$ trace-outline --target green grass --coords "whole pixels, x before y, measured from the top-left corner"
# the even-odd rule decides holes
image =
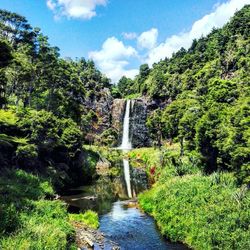
[[[98,214],[96,212],[89,210],[88,209],[85,213],[81,214],[71,214],[69,215],[70,221],[81,222],[90,227],[94,229],[97,229],[99,227],[99,223]]]
[[[235,180],[232,174],[226,173],[216,173],[209,176],[203,176],[200,174],[171,177],[167,177],[164,181],[157,182],[151,190],[147,191],[139,196],[139,202],[141,207],[147,212],[153,215],[163,235],[172,240],[184,242],[193,248],[198,250],[209,249],[250,249],[250,193],[245,186],[240,188],[236,186]]]
[[[54,192],[53,188],[48,180],[44,180],[36,176],[21,170],[8,170],[0,176],[0,249],[9,250],[20,249],[24,250],[63,249],[76,249],[74,241],[74,230],[69,221],[69,217],[67,212],[66,205],[59,201],[47,200],[45,199],[53,196]]]
[[[127,154],[129,160],[132,167],[143,168],[148,174],[151,179],[153,179],[153,182],[159,180],[164,172],[164,176],[168,175],[170,176],[190,174],[196,173],[200,172],[199,167],[200,163],[199,161],[199,157],[193,152],[186,153],[184,156],[180,157],[180,147],[179,143],[173,143],[175,144],[162,146],[161,149],[157,148],[142,148],[134,149]],[[152,168],[153,170],[154,173],[152,173]]]

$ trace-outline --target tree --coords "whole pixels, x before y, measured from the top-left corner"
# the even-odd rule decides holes
[[[5,97],[6,90],[7,78],[6,80],[5,72],[4,68],[8,66],[10,63],[12,59],[11,50],[11,48],[6,41],[2,40],[0,40],[0,108],[1,108],[6,104],[7,100],[6,95]]]
[[[117,87],[119,91],[123,97],[127,95],[129,95],[133,93],[131,89],[132,85],[133,85],[133,81],[129,78],[128,78],[125,76],[123,76],[119,81],[117,84]]]
[[[32,28],[28,22],[27,22],[26,18],[22,16],[15,13],[4,10],[0,10],[0,36],[10,41],[13,45],[15,47],[20,43],[28,43],[33,46],[33,41],[35,34],[32,29]]]

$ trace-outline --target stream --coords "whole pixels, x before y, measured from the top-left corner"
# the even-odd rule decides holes
[[[136,201],[136,195],[147,188],[147,180],[144,173],[135,169],[130,168],[131,194],[133,198],[129,197],[129,193],[126,185],[125,174],[122,170],[119,177],[113,178],[105,176],[100,177],[93,185],[80,187],[76,189],[70,190],[71,195],[60,197],[69,204],[69,211],[74,213],[86,211],[88,209],[98,212],[100,225],[99,230],[100,232],[104,233],[106,239],[116,243],[119,245],[120,249],[127,250],[131,250],[135,249],[142,250],[159,250],[163,249],[174,250],[184,250],[189,249],[184,245],[170,242],[162,237],[152,217],[142,212],[138,207]],[[103,249],[111,249],[111,248],[108,242],[106,243]],[[96,244],[94,249],[101,249]]]
[[[115,242],[119,245],[121,249],[129,250],[134,249],[142,250],[143,249],[148,250],[159,249],[167,249],[171,250],[173,249],[177,250],[186,249],[183,245],[168,242],[160,235],[153,219],[147,215],[143,213],[138,209],[134,207],[127,207],[126,202],[118,201],[113,203],[111,211],[100,218],[100,230],[106,234],[107,238]]]
[[[106,241],[102,249],[112,249],[107,241],[112,241],[119,245],[120,249],[129,250],[137,249],[144,250],[154,250],[168,249],[183,250],[188,248],[181,244],[170,243],[163,238],[158,230],[154,221],[151,217],[139,210],[137,204],[136,199],[136,195],[148,188],[148,182],[146,174],[142,169],[130,168],[128,159],[123,159],[122,164],[118,163],[116,167],[120,173],[117,177],[113,177],[106,175],[100,176],[98,180],[92,185],[82,187],[72,190],[70,195],[61,198],[69,204],[69,209],[73,212],[80,212],[89,209],[96,211],[99,215],[100,222],[100,226],[99,230],[105,235]],[[129,132],[130,122],[130,111],[133,105],[130,100],[127,100],[125,112],[124,116],[122,144],[118,149],[126,152],[132,149],[132,145]],[[94,249],[100,249],[96,244]]]

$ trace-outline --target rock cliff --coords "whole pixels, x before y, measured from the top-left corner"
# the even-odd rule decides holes
[[[116,132],[117,130],[118,135],[117,142],[116,141],[116,146],[119,146],[121,143],[122,139],[123,123],[123,119],[124,117],[126,100],[124,99],[114,99],[113,101],[111,113],[112,119],[112,127]]]
[[[144,99],[136,99],[132,101],[130,127],[130,131],[132,144],[133,148],[140,147],[146,147],[151,145],[150,141],[148,131],[146,124],[147,116],[147,101]]]

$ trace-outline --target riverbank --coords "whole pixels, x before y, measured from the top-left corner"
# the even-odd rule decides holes
[[[69,220],[69,216],[67,212],[67,206],[61,201],[55,200],[56,196],[51,184],[47,178],[47,180],[36,175],[27,172],[23,170],[11,169],[1,172],[0,181],[0,248],[5,250],[22,249],[30,249],[43,250],[46,245],[46,249],[77,249],[75,242],[75,234],[74,229]]]
[[[162,234],[170,240],[175,241],[182,242],[195,249],[250,249],[250,192],[246,185],[239,186],[233,173],[221,172],[216,172],[209,175],[204,174],[198,167],[199,161],[195,159],[195,155],[187,155],[179,157],[179,145],[172,145],[161,148],[161,150],[152,148],[136,149],[129,153],[130,163],[137,168],[144,168],[147,172],[150,178],[152,185],[151,189],[139,195],[139,203],[141,208],[146,212],[153,216]]]
[[[249,249],[250,201],[249,191],[246,186],[238,187],[233,173],[215,173],[211,175],[204,175],[197,167],[195,156],[187,155],[179,157],[179,146],[175,144],[161,149],[145,148],[132,150],[126,156],[132,164],[131,174],[134,169],[144,170],[148,173],[149,179],[152,185],[151,189],[140,194],[139,199],[140,207],[154,218],[163,236],[175,242],[182,242],[195,249]],[[100,231],[90,228],[84,224],[70,219],[70,215],[67,211],[67,207],[61,200],[55,200],[56,196],[49,180],[27,172],[23,170],[13,169],[2,173],[0,180],[1,205],[5,205],[0,210],[2,220],[0,224],[1,234],[0,246],[4,249],[32,248],[42,250],[44,245],[48,246],[52,249],[75,249],[89,246],[93,243],[98,245],[101,249],[107,244],[117,250],[120,237],[131,248],[136,239],[133,235],[137,232],[141,235],[145,234],[145,230],[154,229],[153,234],[157,235],[153,220],[140,213],[134,202],[116,202],[118,192],[123,198],[126,191],[125,185],[117,175],[123,171],[116,170],[122,166],[118,165],[110,168],[116,171],[116,175],[112,174],[114,171],[108,171],[109,176],[105,175],[101,177],[93,188],[87,190],[95,193],[99,198],[99,208],[105,211],[100,217]],[[121,161],[121,155],[113,150],[108,159]],[[154,239],[156,245],[159,240],[158,236]],[[101,158],[109,152],[100,153]],[[77,199],[83,201],[81,193]],[[144,240],[139,244],[147,244]],[[121,230],[121,236],[116,234]],[[112,193],[114,186],[116,191]],[[113,225],[114,220],[117,224]],[[113,231],[115,227],[119,228]],[[180,245],[180,249],[184,246]]]
[[[87,226],[83,223],[77,222],[73,222],[72,224],[75,229],[76,235],[76,243],[78,247],[78,249],[88,249],[90,250],[94,248],[104,249],[104,246],[107,245],[109,246],[111,250],[118,250],[120,249],[118,245],[114,242],[107,239],[103,233],[96,229],[91,228]]]
[[[91,244],[96,244],[101,248],[107,240],[103,234],[97,230],[99,223],[97,214],[91,211],[78,214],[72,214],[68,212],[68,205],[64,202],[59,200],[50,182],[46,179],[19,169],[8,169],[10,170],[1,171],[0,182],[0,248],[5,250],[22,249],[30,249],[43,250],[46,245],[46,249],[66,249],[75,250],[79,248],[93,249]],[[109,241],[109,245],[114,249],[119,249],[114,242]]]

